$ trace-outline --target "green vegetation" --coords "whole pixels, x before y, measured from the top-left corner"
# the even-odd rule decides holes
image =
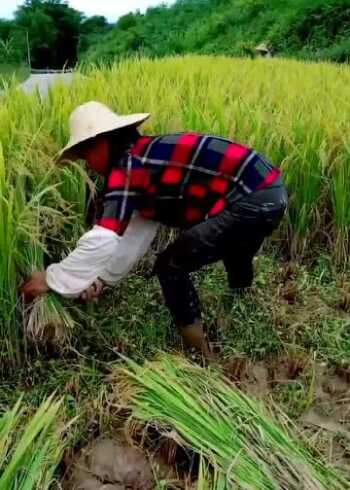
[[[0,160],[0,208],[2,283],[1,338],[6,364],[18,356],[19,331],[17,289],[21,279],[34,269],[42,269],[49,260],[59,259],[73,244],[83,229],[88,186],[85,174],[76,166],[71,169],[57,167],[54,163],[55,153],[66,142],[69,114],[79,103],[93,99],[104,101],[119,112],[149,111],[154,115],[144,130],[154,133],[176,131],[185,129],[218,134],[248,143],[284,169],[291,196],[289,214],[280,232],[279,240],[290,256],[310,258],[321,249],[330,253],[335,263],[343,270],[347,269],[349,256],[350,197],[347,191],[350,174],[348,143],[349,133],[349,109],[347,105],[350,75],[347,67],[282,61],[233,61],[227,58],[199,58],[129,61],[103,70],[91,69],[83,80],[78,77],[71,87],[57,85],[47,99],[39,103],[37,95],[28,97],[14,89],[9,90],[2,100],[0,126],[3,156]],[[47,317],[56,315],[58,301],[47,306]],[[41,307],[37,307],[32,316],[39,325],[38,311],[45,316]],[[67,326],[75,324],[61,313]],[[316,87],[315,82],[320,79],[324,82]],[[269,90],[273,78],[274,90]]]
[[[7,64],[1,63],[0,66],[0,91],[4,85],[10,82],[13,77],[19,82],[21,82],[26,79],[29,74],[29,68],[25,65],[11,64]]]
[[[96,35],[105,32],[109,29],[106,19],[102,16],[95,16],[87,18],[80,12],[72,8],[62,0],[25,0],[17,10],[13,21],[0,19],[0,62],[17,66],[24,63],[29,64],[34,68],[54,68],[61,69],[66,66],[74,66],[78,58],[78,53],[87,49],[95,40]]]
[[[267,43],[276,55],[286,57],[296,57],[345,62],[350,59],[350,34],[349,30],[350,10],[350,0],[258,0],[179,0],[173,5],[150,8],[144,16],[139,13],[123,16],[112,30],[91,46],[83,58],[94,62],[107,61],[137,53],[149,56],[162,56],[172,54],[199,53],[204,54],[222,54],[234,56],[251,56],[256,55],[254,48],[261,43]]]
[[[31,64],[35,68],[61,68],[75,65],[77,61],[108,62],[134,55],[157,57],[178,54],[196,53],[203,54],[219,54],[233,56],[256,56],[255,46],[264,42],[276,56],[348,62],[350,58],[350,0],[344,0],[194,0],[178,0],[169,6],[163,5],[148,9],[144,15],[138,12],[125,15],[114,25],[109,25],[104,17],[96,16],[88,18],[61,0],[27,0],[17,10],[13,21],[0,19],[0,59],[5,63],[16,65],[28,62],[28,42],[30,49]]]
[[[26,409],[20,399],[13,408],[0,416],[0,488],[8,490],[41,490],[49,488],[53,481],[54,473],[62,457],[65,445],[61,437],[66,427],[57,425],[59,421],[59,411],[62,406],[62,401],[56,403],[51,397],[42,403],[34,415],[27,417],[26,424],[22,424]]]
[[[43,161],[38,154],[35,160],[28,156],[23,158],[22,164],[14,159],[5,160],[0,144],[0,219],[1,241],[0,250],[2,274],[0,282],[2,342],[3,342],[2,353],[6,352],[4,364],[18,362],[20,355],[20,324],[18,320],[18,290],[20,282],[20,277],[26,277],[34,271],[44,269],[44,254],[47,246],[45,230],[50,230],[54,233],[65,224],[64,208],[66,205],[61,195],[52,181],[52,169],[42,168]],[[65,327],[67,336],[74,323],[68,312],[64,311],[62,306],[58,299],[49,295],[40,299],[29,307],[22,307],[22,318],[27,331],[40,337],[39,333],[49,324],[54,331],[52,335],[57,338],[59,336],[58,331]],[[23,98],[23,94],[18,94],[18,98]],[[7,135],[2,134],[3,142]],[[74,221],[80,220],[78,214]],[[81,195],[84,197],[84,189]]]
[[[272,257],[261,256],[256,264],[257,276],[253,291],[245,298],[232,300],[227,289],[223,267],[215,266],[197,275],[196,280],[201,295],[206,326],[219,332],[219,342],[223,350],[220,360],[231,379],[236,380],[236,369],[231,367],[231,359],[253,359],[258,366],[263,358],[269,371],[275,361],[278,366],[277,380],[266,392],[268,401],[272,397],[295,421],[312,407],[319,405],[333,411],[344,399],[344,431],[349,421],[346,394],[332,395],[332,402],[329,407],[319,402],[315,390],[314,358],[328,363],[330,374],[337,368],[347,370],[350,354],[350,317],[342,308],[342,286],[339,277],[327,259],[320,260],[310,273],[305,267],[294,266]],[[157,279],[148,280],[140,270],[133,274],[119,287],[102,299],[98,305],[88,305],[83,308],[86,319],[77,326],[71,342],[63,351],[40,348],[39,353],[28,352],[27,363],[5,376],[0,393],[0,403],[4,406],[12,405],[21,392],[27,405],[36,406],[53,390],[65,397],[61,413],[70,418],[79,416],[70,439],[71,448],[84,446],[98,433],[114,434],[122,421],[113,408],[120,406],[119,391],[111,392],[110,372],[120,363],[119,352],[143,363],[145,358],[152,359],[158,350],[180,349],[180,339],[170,325],[169,316],[162,301]],[[340,446],[346,455],[349,442],[348,437],[317,427],[308,429],[305,435],[326,459],[347,471],[346,460],[338,462],[336,456]],[[304,356],[305,362],[297,375],[288,373],[290,366],[297,371],[296,354]],[[295,299],[290,297],[290,280],[296,288]],[[253,371],[253,366],[248,364],[248,372]],[[165,486],[159,488],[174,488]]]

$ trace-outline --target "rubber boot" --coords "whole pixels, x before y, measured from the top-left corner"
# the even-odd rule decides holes
[[[213,355],[209,347],[209,344],[204,334],[203,325],[201,320],[196,320],[193,324],[180,329],[181,334],[185,345],[190,348],[194,348],[204,356],[207,360],[213,359]]]

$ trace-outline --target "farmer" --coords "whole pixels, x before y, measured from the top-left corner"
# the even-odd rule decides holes
[[[25,295],[37,297],[51,290],[65,297],[91,300],[101,295],[104,284],[113,285],[126,275],[147,250],[155,236],[159,222],[181,230],[178,238],[159,254],[154,266],[154,273],[158,276],[167,306],[175,323],[179,327],[185,344],[202,352],[207,358],[211,354],[203,330],[200,305],[190,274],[208,264],[223,260],[231,290],[240,292],[251,286],[253,277],[252,260],[264,241],[279,224],[285,212],[287,201],[287,193],[281,178],[280,171],[254,150],[224,138],[199,134],[194,132],[154,136],[141,135],[137,129],[150,115],[146,114],[119,116],[99,102],[89,102],[80,106],[72,113],[70,121],[71,139],[61,154],[61,160],[84,159],[89,168],[106,177],[102,208],[94,227],[81,237],[75,250],[59,263],[50,265],[45,272],[35,273],[22,289]]]

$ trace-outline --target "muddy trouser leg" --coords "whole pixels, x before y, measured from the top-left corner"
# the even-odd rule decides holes
[[[232,244],[232,247],[223,258],[224,265],[227,273],[229,287],[233,290],[242,290],[251,286],[254,278],[253,259],[261,247],[265,238],[266,238],[267,234],[258,234],[249,237],[247,233],[245,241],[240,241]],[[246,232],[242,228],[241,233]]]
[[[233,205],[234,212],[238,214],[234,229],[227,242],[227,248],[223,258],[224,265],[227,273],[229,286],[233,290],[241,290],[251,286],[254,277],[253,264],[253,259],[261,247],[266,237],[270,235],[278,225],[284,215],[288,200],[286,188],[282,185],[270,187],[252,194],[246,198],[239,201]]]
[[[163,292],[166,304],[170,311],[176,325],[180,327],[191,325],[201,317],[201,312],[199,299],[189,274],[204,266],[223,259],[229,270],[229,276],[235,286],[235,272],[241,259],[247,268],[246,282],[250,284],[252,277],[252,258],[259,248],[264,238],[270,235],[278,225],[284,214],[287,200],[287,196],[284,186],[279,186],[258,191],[232,204],[225,210],[219,214],[183,232],[176,241],[158,256],[154,269],[159,279]],[[245,283],[241,280],[239,284]]]

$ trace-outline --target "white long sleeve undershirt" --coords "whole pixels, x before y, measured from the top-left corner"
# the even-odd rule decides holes
[[[145,254],[154,238],[158,227],[157,223],[143,219],[137,215],[134,215],[125,233],[122,237],[110,230],[99,226],[95,226],[81,237],[74,251],[59,263],[51,264],[46,271],[46,280],[50,289],[67,298],[74,298],[78,297],[99,278],[110,285],[114,285],[127,275],[139,259]]]

